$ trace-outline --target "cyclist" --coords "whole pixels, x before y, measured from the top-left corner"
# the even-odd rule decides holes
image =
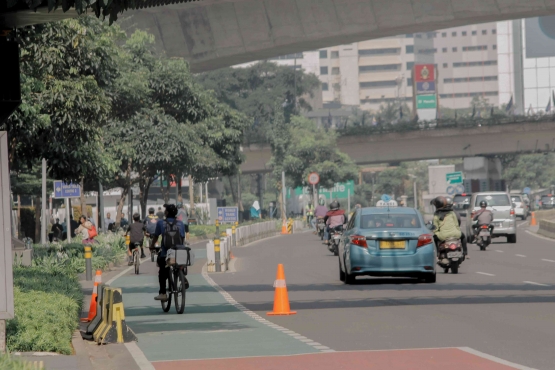
[[[129,259],[128,264],[131,265],[133,264],[133,258],[132,251],[135,249],[136,245],[139,245],[141,249],[141,258],[145,258],[144,250],[143,246],[144,234],[144,224],[141,222],[139,213],[135,213],[133,216],[133,222],[127,230],[126,235],[130,235],[130,241],[128,251],[128,255]]]
[[[164,211],[165,220],[159,220],[156,225],[154,236],[151,240],[150,249],[154,249],[156,243],[160,235],[162,235],[161,250],[157,258],[157,264],[159,268],[159,295],[154,298],[156,300],[167,301],[166,286],[166,282],[168,278],[168,268],[166,265],[166,260],[167,250],[165,245],[166,239],[173,237],[169,234],[178,230],[177,234],[180,238],[183,244],[185,241],[185,233],[188,232],[188,226],[183,224],[184,223],[176,219],[178,211],[177,207],[173,204],[165,204],[165,213]]]

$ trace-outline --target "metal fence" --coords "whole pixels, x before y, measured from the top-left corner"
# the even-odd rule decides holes
[[[236,245],[239,246],[245,245],[254,241],[269,237],[276,235],[280,232],[281,222],[277,221],[268,221],[245,226],[238,227],[236,230]]]

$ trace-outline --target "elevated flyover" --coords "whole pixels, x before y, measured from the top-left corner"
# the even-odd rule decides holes
[[[543,121],[545,122],[524,122],[493,125],[483,125],[479,127],[429,128],[419,129],[417,125],[413,131],[378,133],[363,135],[343,136],[338,139],[339,149],[348,155],[359,165],[442,158],[454,158],[478,156],[489,156],[501,154],[550,152],[555,150],[555,122]],[[268,165],[271,155],[269,145],[253,145],[244,145],[243,152],[246,156],[246,160],[241,167],[243,173],[270,172]]]

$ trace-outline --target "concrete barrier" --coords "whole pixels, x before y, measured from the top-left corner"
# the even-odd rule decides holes
[[[551,220],[550,220],[543,219],[539,220],[539,225],[538,234],[551,238],[555,239],[555,221]]]
[[[94,318],[87,330],[92,332],[93,340],[99,344],[116,343],[124,343],[138,340],[130,328],[126,324],[122,296],[122,292],[120,288],[114,288],[103,285],[99,292],[99,300],[101,309],[97,311],[97,315],[101,315],[99,319]],[[95,327],[90,326],[95,322]]]

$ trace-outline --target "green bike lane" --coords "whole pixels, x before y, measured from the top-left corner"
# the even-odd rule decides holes
[[[195,264],[189,271],[188,278],[190,285],[186,295],[186,306],[184,314],[177,314],[173,302],[169,312],[163,312],[160,302],[153,299],[158,293],[157,269],[155,262],[148,261],[141,263],[140,274],[136,275],[131,271],[113,281],[112,286],[122,288],[123,294],[126,322],[139,338],[137,344],[149,362],[181,360],[215,359],[239,357],[293,355],[320,352],[316,348],[285,333],[286,329],[271,323],[238,305],[229,302],[230,297],[225,298],[211,283],[211,278],[203,276],[202,267],[205,262],[205,250],[195,249],[197,260]]]

